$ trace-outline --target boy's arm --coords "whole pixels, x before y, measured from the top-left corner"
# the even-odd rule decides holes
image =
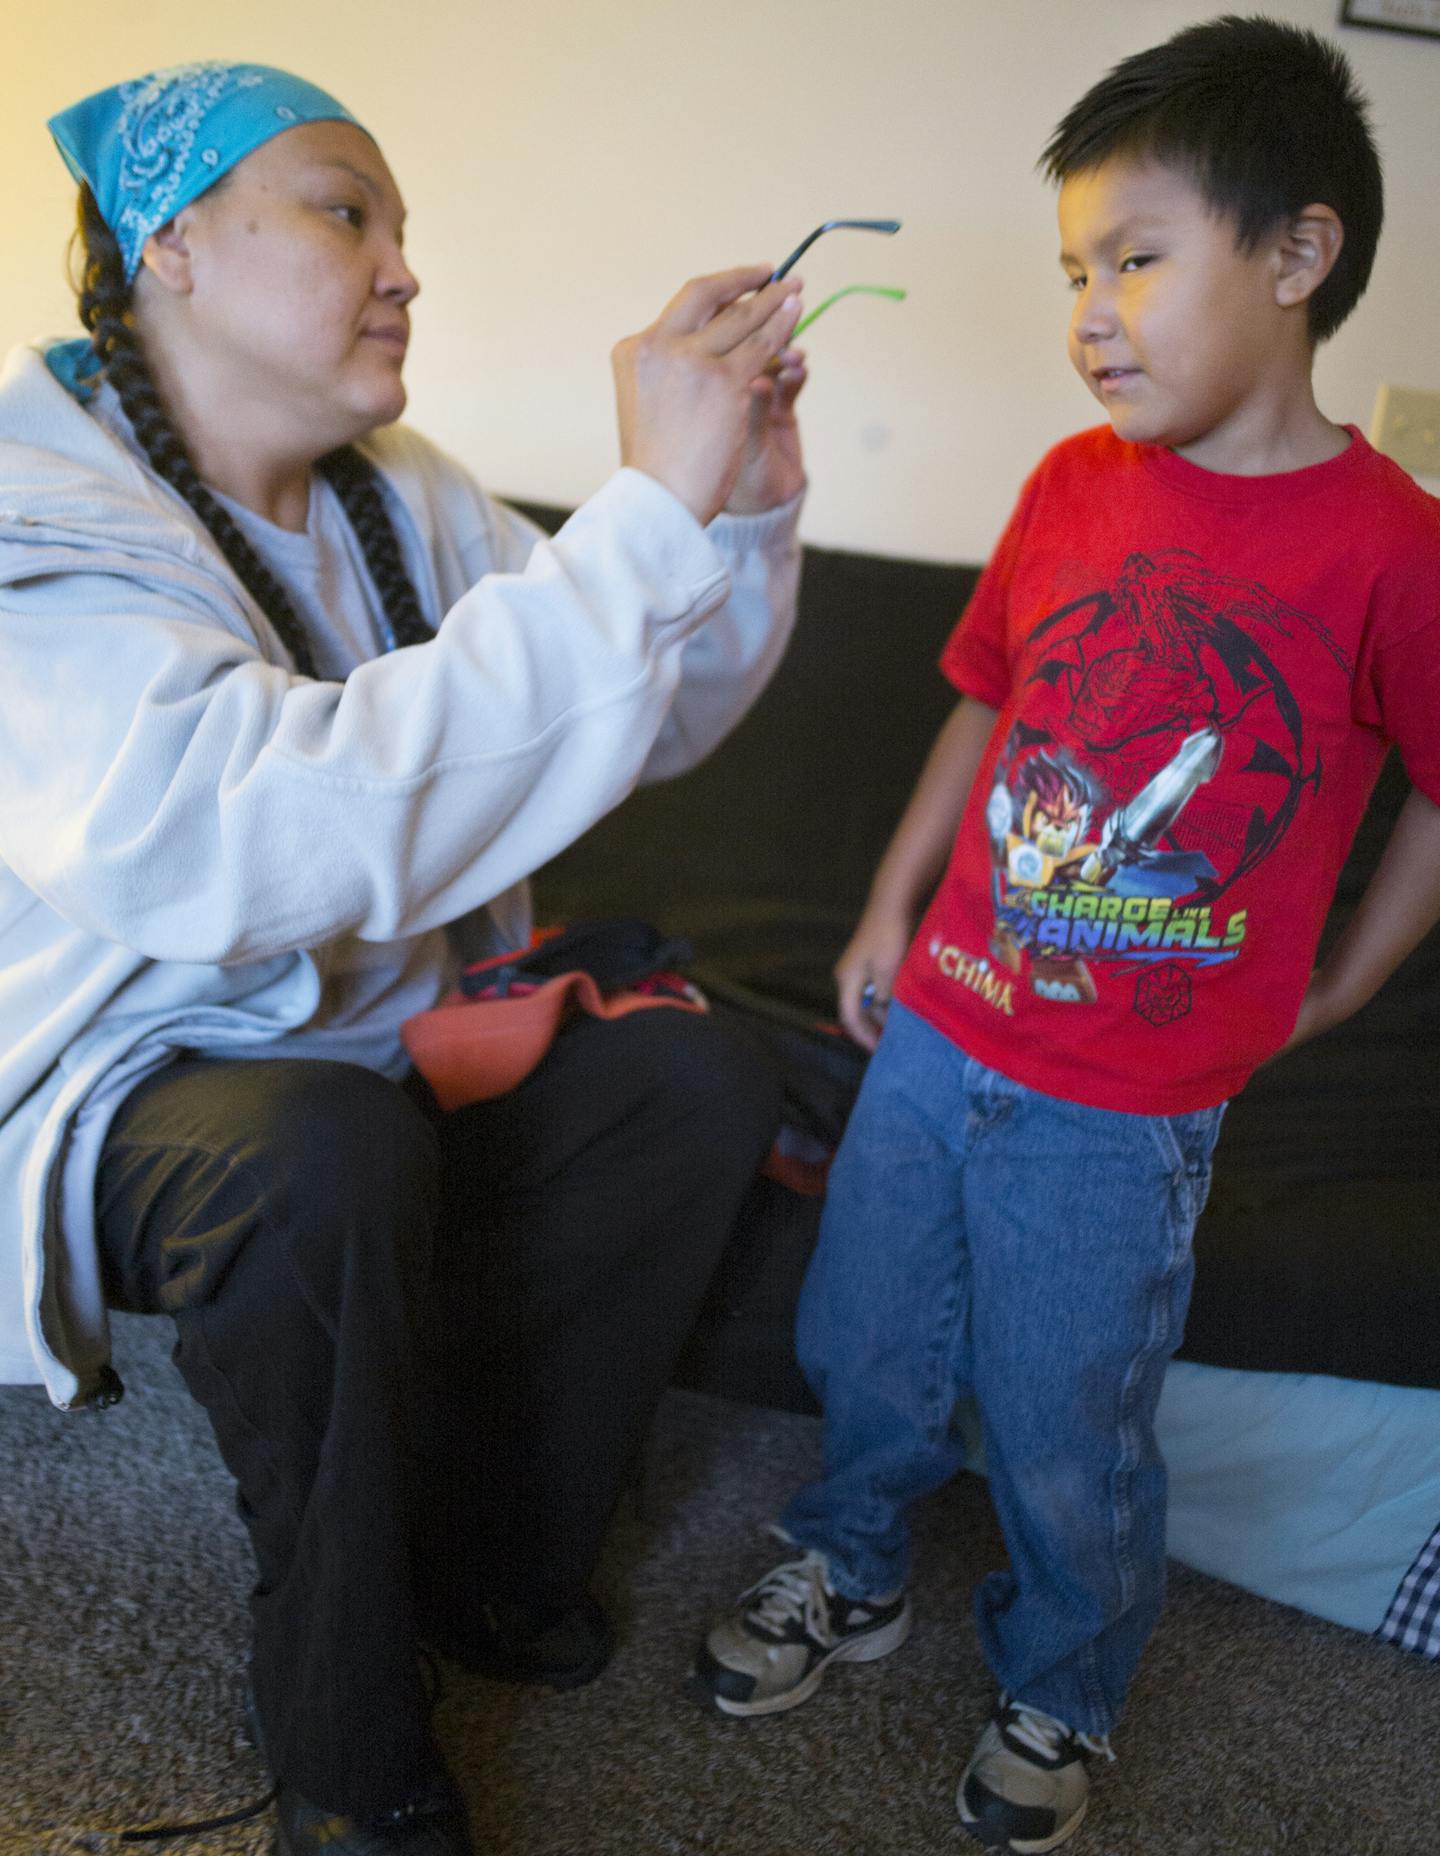
[[[874,1050],[895,977],[905,956],[923,906],[944,868],[972,785],[995,724],[997,710],[965,695],[939,732],[913,794],[877,870],[862,917],[835,968],[841,1023],[868,1050]],[[874,988],[872,1007],[862,1005],[862,992],[868,984]]]
[[[1440,919],[1440,808],[1413,787],[1399,814],[1380,861],[1348,925],[1310,980],[1293,1033],[1282,1050],[1288,1051],[1353,1014],[1370,999],[1400,963]]]

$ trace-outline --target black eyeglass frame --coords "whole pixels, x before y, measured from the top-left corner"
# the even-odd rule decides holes
[[[770,281],[777,281],[785,276],[809,247],[824,233],[837,229],[857,229],[892,235],[901,229],[901,222],[897,220],[877,220],[835,219],[823,223],[808,235],[773,272]]]

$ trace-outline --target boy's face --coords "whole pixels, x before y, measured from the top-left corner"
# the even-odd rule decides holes
[[[1061,261],[1076,294],[1069,330],[1070,359],[1124,440],[1168,446],[1206,468],[1245,472],[1295,381],[1296,362],[1309,363],[1302,316],[1280,307],[1275,292],[1281,266],[1279,237],[1263,240],[1252,253],[1237,249],[1234,222],[1216,213],[1186,174],[1156,162],[1117,157],[1063,182],[1059,198]]]

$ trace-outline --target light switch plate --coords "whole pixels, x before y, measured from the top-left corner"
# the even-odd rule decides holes
[[[1409,472],[1440,476],[1440,392],[1399,387],[1386,383],[1379,387],[1372,419],[1370,442]]]

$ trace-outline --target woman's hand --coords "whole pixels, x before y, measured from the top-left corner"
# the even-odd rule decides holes
[[[853,936],[834,967],[840,1020],[847,1032],[868,1051],[873,1051],[878,1043],[895,978],[905,958],[915,927],[907,912],[873,901],[865,910]]]
[[[799,487],[800,463],[792,402],[804,378],[803,362],[786,345],[800,314],[799,281],[792,276],[770,284],[768,267],[752,265],[687,283],[649,328],[618,343],[613,351],[622,464],[644,471],[668,487],[704,525],[725,507],[746,475],[741,498],[780,501]],[[773,361],[788,355],[777,373],[766,373]]]
[[[803,488],[805,480],[799,429],[793,405],[807,378],[804,352],[787,346],[774,360],[764,376],[752,386],[752,402],[743,460],[732,492],[724,505],[727,512],[737,515],[755,515],[788,501]]]

